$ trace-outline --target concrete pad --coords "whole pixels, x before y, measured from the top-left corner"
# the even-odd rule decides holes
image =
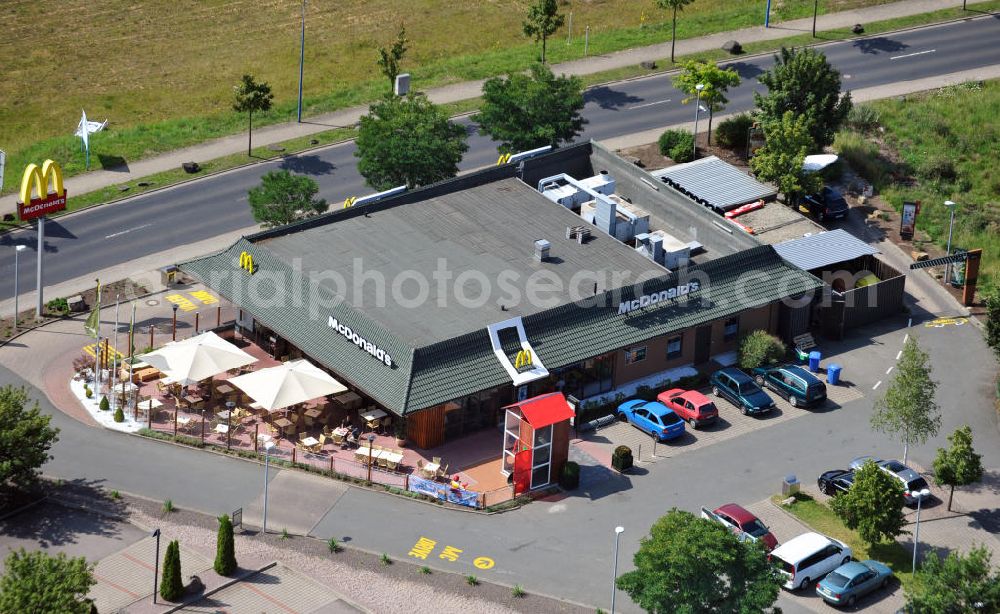
[[[274,532],[279,532],[284,529],[293,534],[308,535],[315,526],[348,489],[347,484],[328,478],[297,471],[277,471],[270,480],[268,488],[268,530]],[[263,518],[263,491],[260,496],[244,509],[243,523],[255,527],[261,527]]]
[[[320,584],[280,564],[270,568],[212,594],[178,611],[183,612],[214,614],[221,611],[231,614],[259,614],[263,612],[282,612],[290,614],[305,614],[318,611],[321,607],[323,612],[359,612]],[[328,604],[338,609],[326,609]]]

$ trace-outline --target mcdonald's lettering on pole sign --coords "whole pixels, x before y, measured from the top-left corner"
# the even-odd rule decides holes
[[[42,217],[49,214],[65,210],[67,201],[61,169],[57,163],[51,160],[46,160],[41,167],[33,163],[28,165],[24,172],[20,187],[18,206],[18,216],[21,221],[26,221]]]

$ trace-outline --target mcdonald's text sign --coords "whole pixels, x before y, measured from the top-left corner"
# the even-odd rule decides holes
[[[46,160],[41,167],[33,163],[28,165],[25,169],[20,188],[18,206],[18,216],[21,221],[26,221],[42,217],[66,209],[66,191],[63,185],[62,171],[58,164],[52,160]]]

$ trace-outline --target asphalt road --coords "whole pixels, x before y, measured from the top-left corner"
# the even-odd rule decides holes
[[[246,200],[247,190],[258,183],[261,174],[279,167],[313,176],[320,183],[321,195],[336,206],[347,197],[371,193],[356,170],[355,145],[351,142],[274,162],[249,167],[49,222],[46,227],[46,284],[59,283],[137,258],[254,225]],[[844,88],[857,89],[928,77],[1000,63],[1000,21],[992,16],[856,41],[829,44],[821,47],[833,65],[844,75]],[[581,139],[605,139],[693,120],[693,105],[681,105],[682,94],[672,87],[668,76],[655,76],[589,89],[584,114],[589,122]],[[743,84],[731,91],[727,113],[752,108],[752,90],[761,88],[755,78],[773,64],[771,55],[731,63],[743,77]],[[5,234],[0,239],[0,297],[13,295],[13,245],[22,244],[35,251],[37,238],[33,230]],[[471,169],[494,163],[497,155],[494,142],[477,134],[469,119],[463,120],[472,135],[462,169]],[[20,259],[21,291],[35,287],[35,256],[26,252]]]

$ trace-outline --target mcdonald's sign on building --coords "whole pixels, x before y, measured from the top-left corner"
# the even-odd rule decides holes
[[[248,274],[253,275],[256,271],[256,267],[255,267],[252,254],[246,251],[242,251],[240,255],[239,263],[239,267],[248,273]]]
[[[28,165],[25,169],[20,188],[18,207],[18,216],[21,221],[26,221],[42,217],[66,209],[66,191],[63,185],[62,171],[58,164],[52,160],[46,160],[41,167],[33,163]]]

